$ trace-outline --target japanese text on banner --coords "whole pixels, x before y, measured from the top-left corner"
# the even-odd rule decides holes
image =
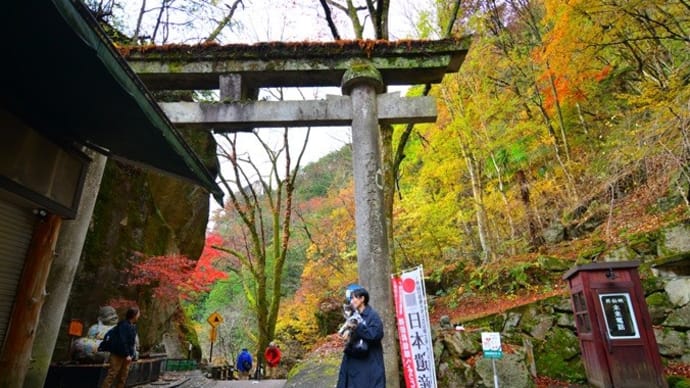
[[[392,281],[396,310],[396,322],[398,326],[399,337],[403,366],[403,372],[407,388],[436,388],[435,366],[433,356],[433,347],[422,268],[421,266],[409,272],[403,272],[401,276],[392,276]]]

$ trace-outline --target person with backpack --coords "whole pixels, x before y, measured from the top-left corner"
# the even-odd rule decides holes
[[[109,362],[109,368],[106,377],[100,388],[110,388],[114,382],[117,388],[124,388],[129,372],[130,363],[136,358],[136,344],[137,330],[136,323],[140,316],[140,312],[138,308],[134,307],[130,307],[127,311],[125,319],[121,321],[106,334],[106,337],[102,343],[110,353]]]
[[[236,367],[239,373],[239,380],[248,380],[249,378],[253,360],[251,355],[246,348],[243,348],[237,358]]]

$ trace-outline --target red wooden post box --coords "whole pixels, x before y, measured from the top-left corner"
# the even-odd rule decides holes
[[[586,372],[590,384],[602,388],[622,387],[629,388],[667,388],[660,357],[649,314],[637,269],[639,261],[615,262],[593,263],[575,267],[566,272],[563,278],[568,281],[581,351]]]

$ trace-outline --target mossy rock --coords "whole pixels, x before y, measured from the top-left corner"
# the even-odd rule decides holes
[[[627,243],[626,245],[641,255],[655,255],[657,251],[657,247],[658,233],[655,232],[651,233],[640,233],[626,236]]]
[[[660,235],[659,240],[657,256],[662,257],[675,255],[690,251],[690,238],[688,237],[690,232],[690,226],[687,221],[660,229],[659,232]]]
[[[670,273],[677,275],[685,276],[690,275],[690,272],[688,264],[690,261],[690,252],[679,253],[661,257],[648,262],[650,268],[656,270],[659,274]]]
[[[652,322],[652,324],[657,325],[661,324],[666,318],[668,314],[673,308],[667,293],[663,292],[656,292],[644,298],[645,299]]]
[[[644,291],[645,295],[650,295],[659,292],[663,292],[665,288],[665,284],[664,280],[658,277],[654,276],[648,276],[641,279],[642,287]]]
[[[539,323],[539,319],[543,317],[539,310],[536,307],[536,305],[533,305],[523,309],[523,313],[522,318],[518,326],[519,330],[525,334],[529,334]]]
[[[342,357],[341,352],[331,352],[323,354],[313,354],[308,358],[297,364],[290,370],[285,388],[312,388],[335,387],[337,383],[339,370]]]
[[[565,380],[572,383],[582,383],[586,382],[586,375],[582,361],[580,356],[579,343],[576,336],[569,330],[557,327],[552,329],[546,339],[535,344],[535,360],[538,374],[550,377],[556,379]]]
[[[471,321],[471,325],[474,327],[478,327],[486,330],[483,331],[500,332],[502,331],[506,321],[506,314],[493,314],[488,316]]]
[[[466,387],[475,387],[478,383],[479,377],[474,367],[460,359],[455,359],[448,357],[441,362],[437,370],[437,381],[439,387],[455,388]]]
[[[594,259],[598,257],[606,250],[607,246],[606,242],[601,240],[593,240],[591,246],[587,247],[583,247],[579,254],[577,259],[578,263],[583,262],[590,262]]]
[[[562,272],[566,271],[571,268],[574,264],[572,260],[558,258],[556,257],[544,256],[540,256],[537,260],[538,265],[543,269],[550,272]]]
[[[481,380],[475,387],[493,387],[494,371],[497,376],[501,386],[517,388],[529,388],[534,387],[534,383],[530,377],[523,354],[517,353],[504,353],[502,358],[498,360],[493,360],[483,357],[477,360],[475,368]],[[496,366],[495,371],[493,366],[494,362]]]
[[[66,311],[69,316],[83,319],[89,324],[94,311],[111,299],[134,300],[146,313],[142,318],[139,333],[142,349],[146,351],[160,342],[162,335],[170,329],[170,318],[177,308],[176,303],[153,299],[151,290],[154,285],[144,285],[136,287],[122,287],[132,279],[127,271],[148,257],[179,254],[196,261],[204,247],[209,205],[208,193],[191,183],[121,163],[115,160],[109,160],[106,165],[93,215]],[[199,155],[205,155],[205,163],[211,167],[215,161],[215,143],[209,134],[192,134],[190,144]],[[71,340],[61,332],[57,347],[63,347]],[[174,336],[182,338],[178,331]]]
[[[619,246],[605,252],[599,259],[605,262],[619,262],[630,261],[639,259],[639,255],[632,249],[627,246]]]
[[[667,309],[674,308],[670,301],[668,294],[664,292],[656,292],[651,294],[645,298],[645,300],[649,308],[669,308]]]
[[[531,334],[537,327],[542,325],[545,320],[554,321],[555,313],[555,306],[558,306],[564,303],[569,303],[569,299],[565,299],[561,296],[555,296],[543,300],[537,303],[519,307],[509,310],[506,315],[510,313],[519,313],[520,318],[519,322],[515,328],[515,331],[520,333]],[[507,335],[510,333],[505,333],[503,334]]]
[[[435,343],[439,345],[441,349],[435,349],[435,354],[441,355],[442,351],[449,359],[467,359],[476,354],[481,350],[481,334],[479,331],[463,332],[447,331],[440,334],[436,339]]]

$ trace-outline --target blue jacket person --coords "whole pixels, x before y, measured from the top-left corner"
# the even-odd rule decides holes
[[[237,358],[236,367],[239,373],[239,379],[244,380],[248,380],[252,367],[253,360],[251,355],[246,348],[243,348]]]
[[[131,362],[135,359],[136,353],[136,342],[137,332],[136,323],[140,316],[139,308],[132,307],[127,310],[125,319],[119,322],[115,328],[113,335],[109,361],[109,367],[107,375],[100,388],[110,388],[114,381],[117,388],[124,388],[128,375]]]

